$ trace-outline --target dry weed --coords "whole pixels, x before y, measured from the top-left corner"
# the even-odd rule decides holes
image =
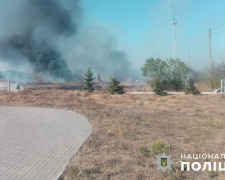
[[[180,172],[178,162],[182,153],[191,154],[202,154],[206,153],[217,154],[224,153],[225,138],[225,113],[224,109],[225,105],[224,95],[202,95],[198,96],[186,95],[175,95],[163,97],[152,95],[132,95],[128,94],[120,95],[111,95],[99,92],[90,94],[82,91],[70,91],[53,90],[49,91],[32,91],[10,92],[0,92],[0,105],[9,106],[30,106],[60,108],[72,110],[84,114],[89,120],[92,126],[93,130],[92,134],[68,166],[62,178],[66,180],[73,179],[103,179],[118,180],[127,179],[131,180],[142,179],[206,179],[214,178],[225,179],[224,173],[198,172]],[[156,160],[156,154],[159,154],[165,150],[168,154],[172,155],[172,159],[175,163],[172,169],[165,172],[159,171],[154,163]]]

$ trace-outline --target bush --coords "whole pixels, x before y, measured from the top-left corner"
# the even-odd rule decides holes
[[[152,90],[156,93],[154,94],[157,94],[161,96],[163,96],[167,95],[167,92],[163,91],[163,83],[158,81],[156,81],[154,85],[154,89]]]
[[[123,94],[124,92],[124,91],[123,87],[119,85],[120,83],[120,82],[113,78],[111,78],[110,87],[109,85],[109,90],[110,94]]]
[[[142,154],[146,157],[150,157],[150,152],[146,147],[142,147],[139,149]]]
[[[194,86],[194,82],[192,78],[188,78],[190,79],[188,80],[185,92],[187,94],[191,94],[196,95],[200,94],[200,93],[196,87]]]

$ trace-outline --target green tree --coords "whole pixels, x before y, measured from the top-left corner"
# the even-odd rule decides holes
[[[185,92],[187,94],[191,94],[196,95],[200,94],[200,93],[196,87],[194,86],[194,82],[192,78],[189,78],[187,84]]]
[[[191,71],[189,67],[183,62],[179,59],[171,59],[171,58],[167,60],[168,66],[168,71],[167,77],[170,90],[171,89],[176,90],[180,90],[184,88],[185,86],[185,81],[187,80],[188,76]]]
[[[111,80],[109,88],[109,92],[112,94],[123,94],[124,92],[124,90],[122,86],[120,86],[120,82],[115,79],[116,78],[111,78]]]
[[[94,83],[95,82],[93,82],[95,78],[93,77],[93,73],[90,68],[89,68],[87,72],[86,71],[84,79],[85,83],[85,88],[84,89],[89,91],[90,92],[91,92],[95,89],[93,87]]]
[[[146,79],[145,78],[146,83],[153,87],[156,82],[161,81],[162,83],[162,81],[167,79],[166,74],[167,74],[166,72],[168,69],[168,64],[164,61],[160,59],[156,59],[150,58],[151,59],[147,59],[145,64],[142,68],[143,75],[144,75]]]
[[[187,78],[190,71],[190,68],[183,62],[179,59],[169,59],[165,60],[157,59],[149,58],[151,59],[147,59],[145,64],[142,68],[143,75],[145,76],[145,80],[148,84],[154,88],[156,83],[160,81],[163,90],[180,90],[184,88],[185,82]]]

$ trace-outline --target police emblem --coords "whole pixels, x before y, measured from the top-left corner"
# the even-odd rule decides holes
[[[171,169],[171,164],[174,162],[171,160],[171,156],[167,156],[164,152],[161,156],[157,156],[157,161],[155,162],[158,166],[158,169],[160,169],[165,172],[167,169]]]
[[[167,166],[167,158],[161,158],[161,164],[163,167]]]

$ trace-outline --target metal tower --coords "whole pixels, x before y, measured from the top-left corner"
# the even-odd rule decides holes
[[[178,24],[175,18],[175,11],[174,0],[171,4],[173,12],[173,18],[171,22],[172,27],[173,31],[173,59],[177,58],[176,57],[176,25]]]

